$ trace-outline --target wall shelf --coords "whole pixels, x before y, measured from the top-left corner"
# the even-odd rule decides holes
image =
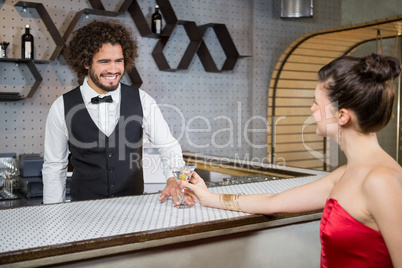
[[[64,41],[57,29],[55,25],[42,3],[29,2],[19,1],[13,6],[17,7],[28,8],[33,8],[37,11],[56,45],[56,47],[49,59],[49,61],[54,61],[57,57],[61,51],[64,45]]]
[[[31,8],[35,9],[38,13],[50,34],[56,46],[55,50],[51,54],[50,58],[47,60],[31,60],[12,58],[1,58],[0,61],[3,62],[11,62],[17,64],[26,64],[29,69],[35,80],[34,84],[30,88],[18,94],[16,93],[6,93],[0,94],[0,100],[20,100],[26,98],[32,97],[38,88],[42,80],[43,79],[35,65],[36,64],[45,64],[51,61],[55,60],[61,51],[64,45],[64,41],[54,24],[44,6],[40,3],[20,1],[13,6],[17,7],[21,7],[22,9]]]
[[[236,63],[240,56],[225,24],[210,23],[203,25],[199,26],[199,28],[203,37],[209,27],[213,29],[224,52],[226,56],[226,59],[221,69],[219,70],[209,53],[207,46],[204,41],[201,43],[200,48],[197,53],[200,58],[206,72],[217,72],[233,70]]]
[[[194,21],[178,21],[177,25],[182,25],[190,41],[182,58],[179,63],[177,68],[172,68],[169,64],[163,52],[163,50],[168,43],[170,38],[160,38],[153,51],[152,55],[159,69],[165,71],[171,71],[184,70],[188,68],[202,41],[202,35],[200,31],[196,25]]]
[[[34,77],[35,81],[29,91],[18,96],[19,100],[26,97],[32,97],[42,81],[42,78],[35,64],[46,64],[52,61],[56,60],[80,19],[84,15],[92,15],[112,17],[116,17],[128,12],[132,18],[141,36],[149,38],[156,38],[158,41],[152,53],[152,55],[159,69],[163,71],[171,71],[184,70],[188,68],[195,54],[197,54],[206,72],[219,72],[233,70],[238,59],[245,56],[240,56],[230,35],[227,28],[224,24],[209,23],[198,27],[195,22],[191,21],[178,20],[169,0],[156,0],[164,19],[165,23],[161,34],[156,34],[152,33],[150,26],[141,10],[137,0],[124,0],[117,11],[107,11],[100,0],[89,0],[90,4],[93,8],[88,8],[77,12],[70,23],[62,37],[42,3],[19,1],[14,6],[24,9],[29,8],[35,8],[50,34],[56,46],[48,60],[32,60],[1,58],[0,62],[7,62],[19,64],[26,64]],[[163,51],[177,25],[183,26],[186,33],[190,41],[177,67],[172,69],[168,62]],[[213,59],[203,38],[208,28],[213,29],[225,54],[226,59],[221,69],[218,69]],[[133,85],[137,87],[141,87],[142,81],[137,69],[135,68],[127,73]],[[10,99],[16,94],[7,94],[6,98]]]
[[[22,63],[27,65],[28,68],[33,76],[35,81],[33,85],[31,87],[27,87],[27,89],[20,93],[1,92],[0,95],[0,101],[19,100],[26,98],[32,97],[35,92],[39,86],[43,79],[34,62],[36,62],[33,60],[17,59],[7,58],[3,58],[2,57],[1,62],[8,62],[18,64]],[[48,63],[48,61],[36,61],[37,64],[38,63]]]
[[[149,23],[144,16],[138,3],[136,0],[133,1],[131,0],[131,4],[129,5],[127,9],[134,21],[134,22],[142,37],[155,38],[160,38],[169,37],[172,33],[178,21],[175,12],[170,4],[169,0],[156,0],[156,2],[159,6],[161,14],[162,13],[164,21],[165,21],[165,25],[162,30],[162,33],[158,35],[153,33],[149,25]]]

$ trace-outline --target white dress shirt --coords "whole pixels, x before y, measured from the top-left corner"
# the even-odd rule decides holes
[[[45,131],[44,152],[44,163],[42,173],[44,186],[43,195],[43,203],[57,203],[65,201],[67,171],[69,150],[68,149],[68,132],[65,119],[63,96],[59,96],[51,106],[46,123]],[[163,163],[165,178],[174,177],[169,167],[176,166],[183,161],[181,148],[178,142],[171,134],[168,126],[158,106],[153,98],[140,89],[139,93],[143,111],[143,130],[149,140],[154,147],[158,149]],[[101,131],[107,136],[111,134],[117,125],[120,115],[121,88],[119,84],[117,89],[104,95],[100,95],[88,85],[86,77],[83,84],[79,87],[86,107],[92,119]],[[109,94],[113,99],[113,103],[107,103],[91,104],[91,98],[98,96],[103,97]]]

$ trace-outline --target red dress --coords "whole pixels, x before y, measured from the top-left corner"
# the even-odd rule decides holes
[[[339,204],[335,199],[330,198],[327,201],[323,211],[320,226],[320,235],[322,248],[321,251],[321,268],[345,268],[349,267],[358,268],[380,268],[393,267],[386,245],[380,232],[369,227],[356,220],[347,213]]]

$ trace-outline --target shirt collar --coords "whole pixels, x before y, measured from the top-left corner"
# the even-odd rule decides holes
[[[93,89],[89,86],[88,81],[88,77],[86,76],[83,83],[80,88],[82,96],[83,96],[84,103],[88,104],[91,103],[91,99],[94,97],[98,96],[102,97],[110,95],[113,99],[113,103],[119,104],[120,100],[121,85],[120,82],[116,90],[108,92],[105,94],[100,95]]]

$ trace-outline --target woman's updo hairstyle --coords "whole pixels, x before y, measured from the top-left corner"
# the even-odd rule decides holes
[[[372,54],[361,58],[349,56],[344,56],[336,59],[319,70],[318,75],[319,81],[324,83],[324,87],[327,91],[328,96],[331,102],[337,103],[338,109],[346,108],[351,110],[356,114],[359,131],[366,134],[379,131],[387,125],[391,118],[395,93],[391,82],[400,75],[402,65],[396,58],[389,56],[383,56],[376,54]]]

